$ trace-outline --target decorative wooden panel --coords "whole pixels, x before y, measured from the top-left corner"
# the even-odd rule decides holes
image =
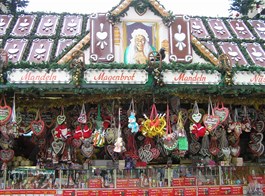
[[[265,21],[263,20],[248,20],[248,21],[253,27],[256,33],[258,34],[259,38],[264,40],[265,38]]]
[[[6,33],[6,29],[8,28],[11,21],[13,17],[12,15],[0,15],[0,35],[4,35]]]
[[[214,38],[215,37],[219,39],[232,39],[232,37],[230,33],[224,23],[223,20],[219,19],[208,19],[208,23],[210,27],[214,34]]]
[[[229,23],[235,34],[236,34],[237,38],[242,39],[255,39],[255,38],[245,24],[242,20],[238,20],[234,19],[232,20],[228,20]]]
[[[195,37],[200,38],[210,38],[210,36],[203,23],[201,19],[202,18],[192,18],[190,19],[191,27],[191,32]]]
[[[192,52],[191,41],[190,22],[190,18],[186,16],[176,16],[176,18],[169,28],[169,60],[172,62],[191,62],[192,60]]]
[[[247,63],[246,59],[245,59],[240,50],[237,44],[232,42],[220,42],[218,43],[223,53],[228,54],[231,60],[233,65],[237,64],[240,65],[246,65]]]
[[[90,59],[94,62],[111,62],[114,60],[113,31],[113,27],[111,23],[107,20],[106,14],[92,14],[90,18],[90,32],[91,36],[90,55]]]
[[[82,20],[83,22],[82,16],[78,15],[66,15],[64,18],[63,26],[61,30],[61,36],[76,36],[81,34],[82,26]]]
[[[36,35],[43,36],[50,36],[55,35],[56,31],[57,23],[58,25],[59,16],[53,15],[44,15],[42,16],[37,29],[36,34]]]
[[[246,50],[248,53],[248,54],[252,60],[255,64],[261,66],[265,66],[265,53],[260,44],[256,43],[244,43],[241,45],[245,46]]]
[[[4,50],[8,52],[8,60],[14,63],[18,62],[22,60],[23,53],[27,44],[28,40],[24,39],[8,39],[6,42],[4,49]]]
[[[53,42],[53,40],[47,39],[34,39],[29,54],[28,58],[27,60],[31,62],[40,63],[44,61],[49,61],[51,51]]]
[[[34,24],[36,16],[34,15],[19,15],[16,23],[12,31],[11,35],[16,36],[22,37],[23,36],[28,36],[30,34]]]

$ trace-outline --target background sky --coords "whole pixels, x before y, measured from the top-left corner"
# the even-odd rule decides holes
[[[119,4],[120,0],[29,0],[29,4],[25,11],[28,12],[35,12],[39,11],[60,13],[63,12],[73,13],[88,14],[102,12],[102,13],[106,12],[110,10],[115,6]],[[229,15],[230,0],[159,0],[160,4],[164,6],[167,11],[171,11],[175,14],[180,14],[194,16],[201,16],[224,17],[228,17]]]

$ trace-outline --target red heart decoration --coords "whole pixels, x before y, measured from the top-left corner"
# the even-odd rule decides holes
[[[9,150],[0,150],[0,160],[2,160],[4,162],[8,162],[12,160],[14,156],[14,151],[11,149],[7,149]]]
[[[0,106],[0,124],[2,125],[9,121],[11,117],[12,111],[11,107],[6,105],[4,106]]]
[[[219,153],[220,149],[217,147],[210,147],[209,150],[211,154],[215,156]]]
[[[33,120],[35,121],[32,121],[30,125],[31,129],[36,136],[41,136],[44,131],[45,125],[45,124],[43,120],[37,120],[39,121]]]
[[[206,114],[203,117],[203,122],[206,129],[210,132],[214,130],[219,124],[220,123],[220,119],[219,116]]]

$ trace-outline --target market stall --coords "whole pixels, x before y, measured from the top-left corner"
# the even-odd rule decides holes
[[[108,13],[94,13],[90,15],[33,13],[13,15],[0,15],[1,62],[0,141],[0,179],[1,195],[21,194],[74,195],[227,195],[259,194],[264,192],[264,143],[263,138],[265,114],[264,109],[264,68],[265,64],[264,41],[265,20],[193,17],[175,15],[166,9],[157,1],[152,0],[140,2],[125,0],[111,9]]]

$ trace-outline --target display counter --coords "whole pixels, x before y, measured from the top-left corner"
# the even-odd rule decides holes
[[[232,195],[255,194],[263,194],[265,182],[265,167],[256,165],[240,166],[203,166],[197,167],[186,165],[173,165],[172,167],[160,166],[150,166],[132,169],[123,169],[107,167],[90,167],[86,170],[71,170],[65,169],[57,170],[29,168],[17,168],[13,170],[1,170],[0,175],[1,195],[7,195],[22,190],[28,194],[35,194],[36,191],[44,194],[71,195],[73,191],[75,195],[92,195],[98,193],[102,193],[99,195],[146,195],[147,192],[150,195]]]

